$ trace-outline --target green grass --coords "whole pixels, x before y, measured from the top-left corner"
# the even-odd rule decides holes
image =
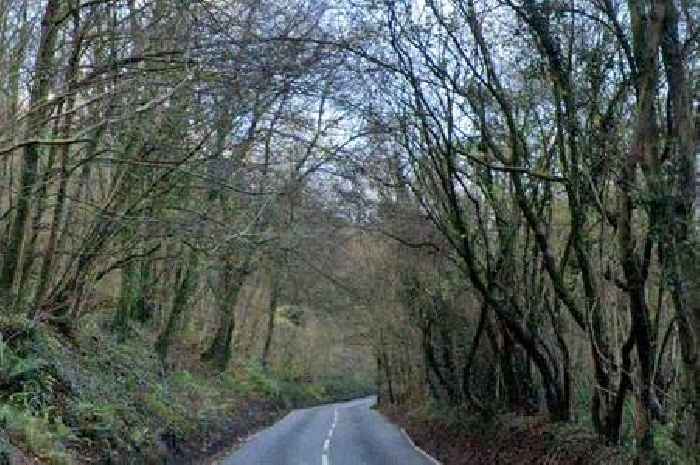
[[[83,463],[127,463],[155,464],[164,462],[163,443],[167,441],[183,442],[216,431],[226,419],[236,418],[236,411],[253,399],[263,400],[280,411],[370,393],[367,383],[353,379],[328,378],[313,384],[302,384],[277,373],[270,372],[253,363],[244,364],[233,371],[218,374],[203,368],[200,373],[182,370],[166,373],[154,353],[146,332],[135,327],[127,341],[122,343],[109,332],[109,319],[91,316],[82,320],[73,338],[68,340],[46,328],[36,329],[22,319],[0,321],[0,414],[0,465],[12,449],[51,465],[67,465]],[[15,335],[10,343],[5,339],[9,333]]]

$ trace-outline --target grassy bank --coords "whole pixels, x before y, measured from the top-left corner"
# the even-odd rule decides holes
[[[94,318],[84,320],[78,331],[68,337],[21,319],[0,320],[0,464],[42,463],[60,465],[89,463],[116,464],[193,463],[230,445],[235,440],[273,421],[288,409],[367,393],[367,386],[357,380],[330,379],[305,384],[268,373],[255,364],[242,364],[221,374],[194,360],[175,368],[165,369],[152,351],[153,342],[145,330],[142,334],[136,327],[126,341],[119,341],[109,330],[107,321]]]

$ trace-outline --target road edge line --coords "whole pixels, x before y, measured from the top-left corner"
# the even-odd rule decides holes
[[[430,461],[435,465],[443,465],[442,463],[433,457],[421,448],[415,444],[413,440],[404,428],[400,428],[400,430],[406,439],[413,448],[422,455]]]

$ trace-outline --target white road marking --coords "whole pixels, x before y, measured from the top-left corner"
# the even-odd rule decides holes
[[[322,461],[322,465],[329,465],[329,459],[328,454],[330,447],[330,440],[333,436],[335,427],[336,427],[338,418],[338,411],[337,406],[334,410],[333,422],[330,429],[328,435],[323,444],[323,452],[321,457]]]

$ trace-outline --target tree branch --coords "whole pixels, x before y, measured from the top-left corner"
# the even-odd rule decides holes
[[[55,139],[51,140],[31,139],[20,142],[8,147],[0,149],[0,155],[6,155],[14,151],[30,145],[60,146],[62,146],[75,144],[88,143],[92,142],[91,139],[81,138],[76,138],[74,139]]]

